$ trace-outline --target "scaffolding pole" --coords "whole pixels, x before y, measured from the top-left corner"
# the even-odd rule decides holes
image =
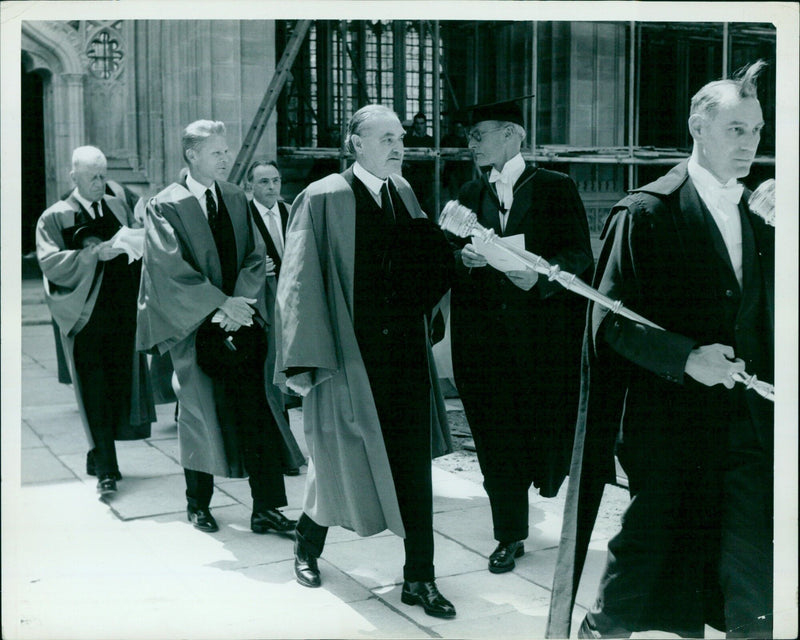
[[[269,118],[274,110],[281,92],[291,74],[291,68],[299,52],[311,24],[311,20],[298,20],[274,73],[252,123],[247,133],[227,179],[233,183],[238,184],[244,176],[248,165],[252,159],[256,148],[266,128]]]
[[[729,43],[730,35],[728,22],[723,22],[722,49],[722,71],[721,78],[728,78],[729,58],[729,52],[730,54]]]
[[[441,201],[440,189],[441,185],[441,166],[440,143],[441,137],[440,133],[441,119],[441,74],[440,45],[440,27],[439,20],[434,20],[432,29],[433,49],[433,97],[433,132],[435,153],[434,160],[434,211],[428,214],[434,219],[438,219]]]
[[[339,112],[340,140],[340,171],[346,170],[345,144],[347,129],[345,119],[345,106],[347,99],[348,86],[346,73],[347,53],[347,20],[341,20],[339,24],[340,34],[340,72],[339,83],[340,89]]]
[[[636,48],[636,21],[630,21],[630,35],[628,77],[628,149],[629,157],[632,159],[634,155],[635,133],[635,119],[634,115],[635,103],[635,88]],[[628,167],[628,188],[631,189],[635,188],[634,181],[635,177],[634,174],[635,168],[632,162]]]
[[[531,149],[534,154],[536,153],[537,137],[538,111],[538,21],[534,21],[532,33],[531,72],[531,89],[528,93],[533,95],[533,99],[530,101],[531,105],[530,135],[531,141]]]

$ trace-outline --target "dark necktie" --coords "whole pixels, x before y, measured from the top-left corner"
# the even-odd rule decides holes
[[[102,213],[98,202],[93,202],[91,206],[94,214],[94,220],[98,220],[102,217]]]
[[[218,212],[216,203],[210,188],[205,191],[206,201],[206,207],[209,224],[214,235],[217,231]]]
[[[381,208],[388,221],[394,223],[396,219],[392,202],[388,186],[388,180],[384,181],[380,191],[381,195]]]

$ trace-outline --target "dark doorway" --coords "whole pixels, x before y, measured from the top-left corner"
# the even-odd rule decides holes
[[[35,71],[27,73],[23,59],[21,78],[21,234],[21,249],[23,256],[35,251],[35,228],[38,218],[47,206],[46,197],[43,93],[44,81],[41,75]]]

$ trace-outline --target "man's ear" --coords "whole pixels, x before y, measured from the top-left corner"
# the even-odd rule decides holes
[[[693,139],[697,140],[701,138],[707,123],[705,117],[698,113],[696,113],[691,115],[688,121],[688,129]]]
[[[360,151],[362,150],[362,140],[358,134],[352,134],[350,138],[353,149]]]

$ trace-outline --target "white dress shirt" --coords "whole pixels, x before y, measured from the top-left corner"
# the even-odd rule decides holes
[[[718,228],[726,246],[737,279],[741,288],[743,282],[742,267],[742,234],[740,214],[738,205],[744,187],[733,178],[723,185],[707,170],[700,165],[694,152],[688,163],[688,173],[699,195],[711,214]]]
[[[505,163],[502,170],[498,172],[494,167],[490,171],[489,182],[495,185],[502,209],[499,213],[501,225],[501,230],[504,232],[510,209],[513,203],[513,187],[525,169],[525,163],[521,154],[517,154]]]
[[[388,179],[382,179],[371,173],[356,161],[353,166],[353,170],[354,176],[358,178],[366,187],[378,205],[381,206],[381,189],[383,185]]]
[[[77,186],[72,193],[72,195],[81,205],[88,213],[91,218],[95,220],[95,215],[92,206],[93,203],[84,198],[79,192]],[[102,208],[102,204],[97,200],[99,209],[101,217],[103,215]]]
[[[282,258],[284,247],[284,243],[281,218],[279,206],[277,200],[272,208],[268,208],[253,198],[254,205],[261,216],[277,250],[278,256]]]
[[[189,171],[186,177],[186,184],[188,189],[198,201],[206,218],[208,218],[208,213],[206,207],[206,192],[209,188],[214,200],[219,210],[215,185],[214,183],[209,187],[203,185],[194,179]]]

